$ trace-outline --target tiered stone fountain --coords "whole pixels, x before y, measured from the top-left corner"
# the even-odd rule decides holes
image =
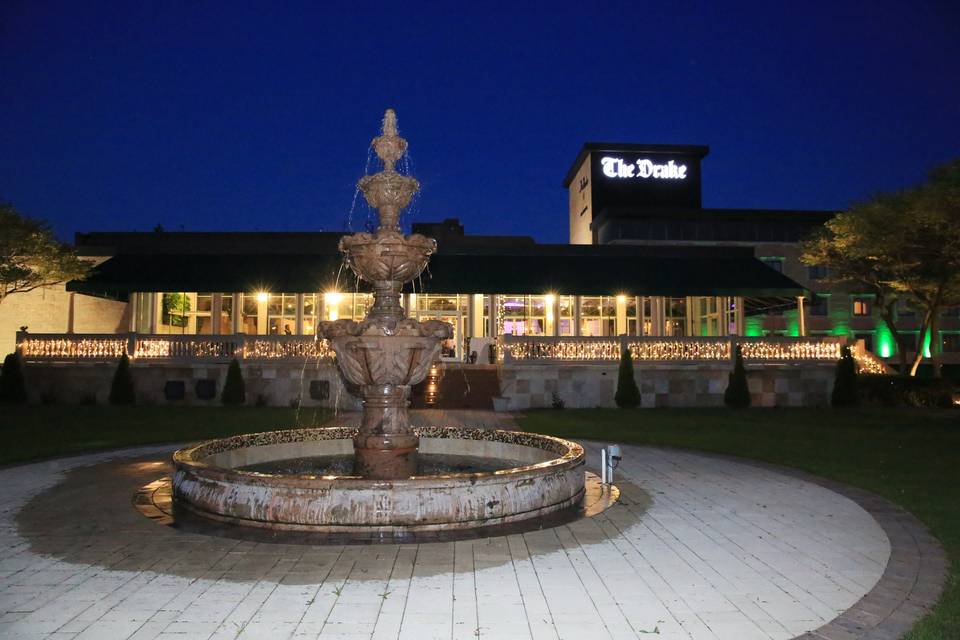
[[[330,341],[344,377],[359,387],[364,409],[359,428],[300,429],[243,435],[205,443],[175,452],[172,488],[175,507],[219,521],[278,530],[296,530],[388,539],[414,532],[472,529],[537,519],[549,513],[574,511],[584,496],[584,451],[577,443],[531,433],[439,427],[412,429],[407,415],[411,386],[422,380],[439,355],[440,341],[451,336],[451,325],[437,321],[421,322],[408,318],[400,303],[402,286],[420,275],[437,246],[435,240],[419,235],[402,235],[398,224],[399,214],[419,188],[417,181],[394,170],[408,143],[397,134],[395,113],[387,110],[381,135],[372,141],[384,170],[360,179],[359,187],[381,218],[377,232],[346,235],[339,244],[349,267],[374,288],[374,304],[364,321],[341,320],[321,323],[320,334]]]
[[[380,224],[375,233],[359,233],[341,238],[339,246],[347,264],[358,277],[373,285],[374,304],[364,321],[342,320],[321,322],[320,333],[330,341],[343,375],[359,388],[363,401],[363,417],[358,433],[354,438],[355,472],[367,478],[401,478],[415,475],[419,437],[412,430],[407,413],[412,385],[422,381],[439,355],[440,340],[452,337],[452,326],[434,319],[422,322],[409,318],[399,302],[404,284],[420,276],[437,246],[435,240],[418,234],[403,236],[398,223],[400,211],[407,206],[420,186],[415,179],[398,173],[394,166],[407,150],[407,141],[398,135],[394,110],[386,110],[382,134],[371,143],[383,165],[383,171],[362,178],[358,185],[371,207],[378,211]]]

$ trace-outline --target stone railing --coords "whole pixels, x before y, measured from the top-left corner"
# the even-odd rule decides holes
[[[126,352],[136,361],[183,363],[226,362],[235,357],[247,361],[283,361],[300,362],[305,359],[332,360],[333,354],[325,340],[317,340],[309,336],[209,335],[117,334],[35,334],[19,332],[17,336],[17,347],[27,362],[94,362],[115,360]]]
[[[777,337],[643,337],[633,336],[611,337],[571,337],[515,336],[501,336],[499,352],[504,363],[519,362],[605,362],[619,360],[623,344],[629,348],[634,361],[671,363],[682,362],[730,362],[733,358],[735,345],[740,345],[744,359],[748,362],[834,362],[839,359],[845,339],[834,337],[811,337],[799,338]]]

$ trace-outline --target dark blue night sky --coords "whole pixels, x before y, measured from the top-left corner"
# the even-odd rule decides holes
[[[468,3],[462,11],[398,2],[346,11],[290,3],[10,2],[0,2],[0,197],[29,215],[49,219],[64,239],[79,230],[148,230],[161,223],[167,230],[342,230],[385,106],[397,108],[402,133],[410,140],[414,173],[423,186],[412,220],[460,217],[470,233],[532,234],[540,241],[567,241],[567,198],[560,182],[582,143],[589,140],[710,145],[704,165],[704,206],[839,209],[878,190],[891,190],[922,180],[929,167],[960,155],[960,12],[953,3],[788,3],[744,5],[659,2],[548,4],[524,12],[504,4]],[[351,223],[360,228],[368,212],[358,203]]]

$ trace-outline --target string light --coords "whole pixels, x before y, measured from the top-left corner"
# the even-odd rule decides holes
[[[299,360],[306,358],[321,360],[333,360],[334,354],[326,340],[317,340],[309,336],[154,336],[134,336],[131,357],[141,360],[212,360],[227,361],[234,357],[253,360]],[[127,351],[129,340],[125,337],[45,337],[33,336],[23,340],[17,345],[25,358],[35,360],[109,360],[118,358]]]
[[[646,361],[729,361],[732,357],[732,346],[739,343],[745,361],[801,361],[805,360],[832,361],[839,359],[841,346],[839,342],[809,338],[773,340],[748,340],[725,338],[629,338],[627,345],[634,360]],[[621,340],[614,338],[561,338],[514,336],[503,336],[503,350],[514,360],[609,361],[619,360],[621,354]]]
[[[751,362],[776,361],[805,361],[834,362],[840,358],[842,343],[831,339],[809,338],[753,339],[715,337],[689,338],[632,337],[626,342],[634,360],[648,362],[731,361],[733,344],[739,344],[744,360]],[[186,360],[227,361],[234,357],[250,360],[298,360],[306,358],[332,361],[335,355],[326,340],[317,340],[309,336],[139,336],[133,338],[132,358],[143,360]],[[498,360],[503,361],[505,354],[513,361],[549,360],[585,362],[592,361],[617,361],[621,354],[621,339],[615,338],[522,336],[502,335],[498,337]],[[18,345],[23,357],[32,360],[80,360],[99,361],[116,359],[126,352],[130,342],[127,337],[105,336],[32,336],[23,339]],[[854,351],[859,373],[883,374],[888,370],[885,363],[871,353]],[[433,366],[428,379],[428,394],[434,397],[440,372],[438,366]]]

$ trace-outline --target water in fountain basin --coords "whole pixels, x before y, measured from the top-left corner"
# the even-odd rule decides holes
[[[293,475],[314,475],[331,476],[354,475],[354,456],[350,454],[328,456],[311,456],[265,462],[241,467],[240,470],[268,474]],[[441,475],[455,473],[468,473],[491,472],[523,466],[525,463],[514,460],[458,455],[419,453],[416,475]]]

